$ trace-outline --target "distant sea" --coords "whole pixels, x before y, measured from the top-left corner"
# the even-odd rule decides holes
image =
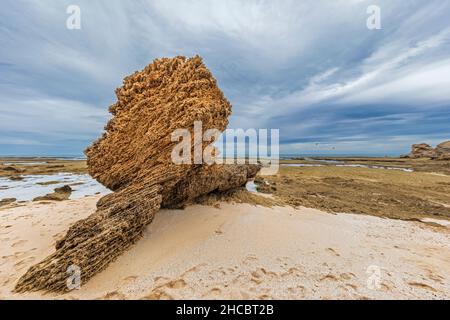
[[[327,154],[315,153],[313,154],[282,154],[280,155],[280,159],[290,159],[294,158],[311,157],[327,157],[331,158],[350,157],[359,157],[363,158],[376,157],[378,158],[383,157],[398,157],[401,155],[397,154]]]
[[[46,159],[51,158],[49,159],[66,160],[86,160],[86,156],[82,155],[32,155],[0,155],[0,158],[25,158],[42,159]]]
[[[319,153],[309,154],[292,154],[281,154],[279,159],[287,159],[307,157],[327,157],[331,158],[348,157],[359,157],[363,158],[374,157],[399,157],[399,154],[323,154]],[[1,158],[37,158],[35,159],[49,158],[61,160],[86,160],[86,155],[0,155]]]

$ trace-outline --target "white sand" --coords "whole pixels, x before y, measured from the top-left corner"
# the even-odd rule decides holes
[[[81,199],[48,204],[28,203],[22,207],[0,210],[0,298],[52,298],[83,299],[161,298],[190,299],[214,298],[249,299],[263,298],[272,299],[411,299],[450,298],[450,228],[429,226],[422,223],[383,219],[370,216],[346,214],[333,215],[311,209],[263,208],[244,204],[240,205],[222,204],[221,208],[193,206],[183,210],[162,210],[147,229],[143,238],[104,271],[93,278],[80,289],[61,296],[34,294],[16,295],[11,292],[17,279],[31,266],[52,252],[55,240],[74,222],[94,212],[98,196]]]

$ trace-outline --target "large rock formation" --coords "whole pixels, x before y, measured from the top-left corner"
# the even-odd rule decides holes
[[[450,160],[450,141],[446,141],[439,144],[435,149],[435,158],[439,160]]]
[[[450,160],[450,141],[445,142],[441,143],[434,148],[429,145],[425,143],[417,144],[412,145],[412,149],[410,154],[407,156],[414,159],[421,158],[428,158],[438,160]]]
[[[434,155],[434,149],[429,145],[425,143],[420,143],[422,144],[413,144],[411,149],[410,158],[432,158]]]
[[[57,242],[55,252],[40,263],[30,268],[26,274],[20,278],[16,288],[17,292],[41,290],[61,292],[69,290],[66,284],[68,277],[67,270],[72,264],[80,268],[83,283],[101,270],[139,239],[146,225],[150,223],[160,207],[178,207],[200,196],[214,191],[219,192],[242,186],[259,171],[259,165],[215,165],[189,164],[177,165],[172,162],[171,153],[176,143],[171,141],[171,134],[177,129],[188,129],[193,137],[193,121],[202,121],[203,130],[215,128],[222,131],[226,128],[232,107],[218,87],[215,79],[198,56],[188,59],[182,57],[156,60],[142,71],[125,78],[123,86],[116,90],[118,101],[109,108],[114,117],[110,120],[102,137],[86,150],[90,175],[115,192],[100,199],[97,205],[97,211],[89,217],[74,224],[63,238]],[[192,139],[192,151],[199,146],[204,150],[209,143]]]

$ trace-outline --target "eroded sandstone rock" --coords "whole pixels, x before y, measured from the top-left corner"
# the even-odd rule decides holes
[[[416,144],[412,145],[411,153],[410,154],[410,158],[432,158],[434,155],[434,149],[429,145],[425,143],[420,143],[422,144]]]
[[[72,188],[68,185],[64,185],[64,186],[57,188],[55,188],[53,193],[50,193],[44,196],[40,196],[33,199],[33,201],[43,201],[47,200],[54,201],[60,201],[67,200],[69,199],[72,192]]]
[[[439,143],[435,149],[435,158],[439,160],[450,160],[450,141]]]
[[[434,149],[429,145],[425,143],[417,144],[412,145],[412,149],[410,154],[407,156],[414,159],[419,158],[428,158],[438,160],[450,160],[450,141],[446,141],[439,144]]]
[[[259,165],[176,165],[171,160],[171,153],[176,143],[171,141],[171,135],[174,130],[182,128],[192,132],[194,121],[202,121],[203,130],[216,129],[222,131],[226,128],[232,107],[218,87],[215,79],[203,63],[199,56],[188,59],[182,57],[158,59],[143,70],[125,78],[123,86],[115,91],[118,101],[109,108],[113,117],[106,126],[104,135],[86,150],[90,175],[115,192],[100,199],[95,213],[73,225],[64,237],[57,242],[55,252],[40,263],[32,267],[20,278],[15,290],[19,292],[40,290],[60,292],[71,290],[66,284],[68,277],[67,270],[72,264],[80,268],[82,284],[103,269],[118,256],[137,241],[160,207],[179,207],[191,200],[214,191],[219,192],[242,186],[259,171]],[[192,149],[200,143],[203,149],[212,142],[193,142]]]
[[[14,198],[3,198],[5,199],[0,199],[0,207],[8,205],[15,202],[18,199]]]

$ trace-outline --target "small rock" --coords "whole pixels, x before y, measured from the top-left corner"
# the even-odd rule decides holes
[[[24,180],[24,177],[20,176],[13,176],[9,177],[9,180],[14,181],[20,181]]]
[[[15,198],[7,198],[0,200],[0,207],[3,206],[5,206],[14,202],[18,199]]]
[[[53,193],[47,194],[47,195],[34,198],[33,201],[39,201],[48,200],[59,201],[68,200],[72,192],[71,186],[65,185],[63,187],[55,188]]]
[[[435,149],[435,158],[439,160],[450,160],[450,141],[445,141],[447,142],[440,143]]]

